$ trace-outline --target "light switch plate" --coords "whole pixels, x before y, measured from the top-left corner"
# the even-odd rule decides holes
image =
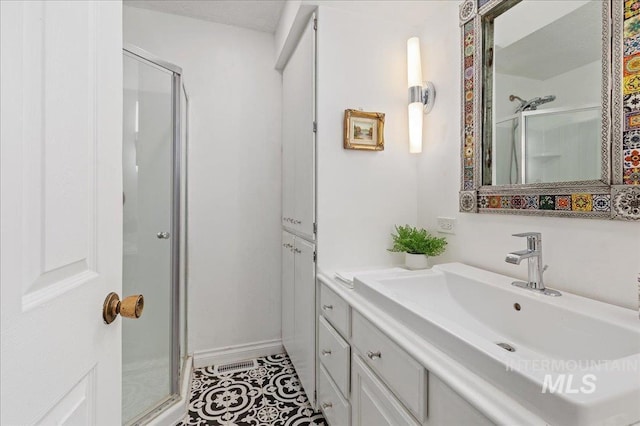
[[[446,217],[437,217],[437,232],[444,233],[455,234],[456,222],[456,218]]]

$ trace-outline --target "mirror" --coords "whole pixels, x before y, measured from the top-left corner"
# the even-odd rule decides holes
[[[503,185],[583,181],[598,181],[602,175],[601,165],[602,89],[602,0],[539,1],[525,0],[486,18],[484,24],[484,108],[485,122],[483,142],[483,185]]]
[[[459,199],[461,212],[640,220],[640,9],[637,2],[614,0],[465,0],[460,4],[462,105],[461,122],[461,184]]]

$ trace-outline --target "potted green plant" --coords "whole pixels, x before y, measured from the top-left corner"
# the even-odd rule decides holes
[[[388,251],[395,252],[405,252],[405,264],[408,269],[425,269],[429,267],[428,257],[441,255],[445,250],[447,243],[446,239],[433,236],[425,229],[412,227],[408,225],[404,226],[399,226],[395,225],[396,233],[392,234],[393,242],[393,247]]]

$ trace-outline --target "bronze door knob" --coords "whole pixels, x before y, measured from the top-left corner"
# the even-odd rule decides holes
[[[127,318],[137,319],[141,316],[144,308],[144,299],[143,295],[135,295],[129,296],[120,301],[119,297],[115,292],[111,292],[106,296],[103,306],[103,319],[106,324],[112,323],[116,318],[118,314]]]

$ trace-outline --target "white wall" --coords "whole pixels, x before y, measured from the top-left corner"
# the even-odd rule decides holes
[[[424,150],[419,159],[418,172],[418,219],[421,226],[434,228],[437,216],[457,217],[457,234],[449,237],[448,251],[436,261],[459,261],[523,279],[527,276],[526,265],[516,266],[504,263],[506,252],[524,248],[524,241],[509,235],[516,232],[538,231],[543,233],[545,263],[549,264],[549,269],[544,275],[549,286],[633,309],[638,309],[638,292],[636,278],[640,265],[640,226],[636,223],[616,221],[484,214],[463,214],[458,212],[458,201],[460,162],[460,32],[458,24],[458,2],[432,2],[433,13],[426,20],[422,34],[423,63],[429,67],[423,76],[433,81],[438,91],[435,107],[431,113],[425,117]]]
[[[601,92],[602,79],[601,61],[598,60],[562,74],[550,78],[542,82],[542,94],[535,96],[545,96],[551,94],[556,95],[556,100],[544,106],[549,108],[564,107],[575,107],[596,105],[601,103]],[[585,87],[590,88],[585,91]]]
[[[185,84],[190,97],[189,194],[189,257],[188,261],[189,327],[189,351],[199,352],[280,338],[280,145],[281,77],[273,68],[274,48],[273,35],[184,17],[129,7],[125,7],[124,18],[125,40],[183,68]]]
[[[318,267],[327,272],[341,268],[371,265],[387,265],[400,262],[399,255],[390,253],[385,249],[391,246],[390,234],[395,224],[416,224],[417,159],[408,152],[406,60],[406,40],[414,34],[408,26],[374,19],[362,13],[331,7],[332,2],[321,2],[318,12],[318,187]],[[349,108],[385,113],[385,150],[380,152],[343,150],[343,124],[344,110]]]

